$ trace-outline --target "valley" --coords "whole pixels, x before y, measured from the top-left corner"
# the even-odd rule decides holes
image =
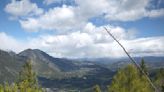
[[[2,51],[1,49],[0,54],[0,82],[2,83],[7,82],[11,83],[18,79],[17,78],[17,77],[21,69],[25,62],[27,62],[31,61],[32,63],[33,69],[36,73],[38,77],[39,83],[41,85],[48,90],[53,92],[57,92],[60,90],[74,90],[75,92],[79,90],[83,90],[85,92],[90,92],[92,87],[97,84],[101,86],[103,88],[102,89],[106,90],[106,86],[110,84],[113,76],[116,74],[117,70],[131,63],[126,58],[120,59],[114,59],[111,61],[112,60],[107,58],[91,59],[73,59],[59,58],[55,58],[38,49],[27,49],[17,54],[13,52]],[[150,72],[163,67],[164,67],[164,57],[144,57],[146,63]],[[136,57],[135,58],[135,59],[139,65],[141,58],[137,57]],[[152,72],[152,76],[153,76],[153,72]]]

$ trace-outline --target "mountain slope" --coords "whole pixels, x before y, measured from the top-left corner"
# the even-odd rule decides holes
[[[15,54],[13,53],[7,52],[0,50],[0,83],[4,82],[5,81],[11,82],[17,78],[18,74],[21,69],[23,65],[25,60],[23,58],[19,57]]]
[[[28,49],[26,50],[25,50],[19,53],[18,55],[19,57],[23,57],[26,58],[27,61],[31,61],[33,66],[34,71],[40,76],[49,78],[50,77],[54,76],[55,73],[60,73],[60,69],[47,58],[45,58],[46,53],[45,55],[45,53],[41,51],[36,49],[32,50],[33,49]]]
[[[95,69],[104,69],[98,65],[88,62],[80,62],[66,59],[62,58],[55,58],[51,56],[40,50],[36,49],[28,49],[23,51],[18,54],[5,52],[6,51],[1,51],[0,61],[1,59],[0,65],[2,69],[1,70],[1,75],[2,77],[7,76],[10,78],[9,76],[14,76],[13,79],[11,77],[11,80],[13,80],[15,79],[15,76],[17,76],[22,66],[25,62],[31,61],[33,66],[34,71],[37,73],[38,77],[42,77],[50,79],[54,79],[58,78],[62,79],[67,78],[78,77],[82,77],[89,74],[94,73],[96,73],[97,70]],[[3,72],[5,71],[10,71],[8,72]],[[5,78],[4,80],[6,80]]]

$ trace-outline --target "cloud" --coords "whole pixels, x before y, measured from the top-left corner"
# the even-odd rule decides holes
[[[164,45],[164,41],[163,43],[164,37],[162,36],[160,37],[154,37],[140,38],[133,40],[127,41],[127,43],[125,43],[125,45],[128,49],[129,47],[129,52],[134,55],[140,56],[147,55],[157,56],[162,55],[163,57],[164,53],[164,47],[163,49]],[[131,45],[128,45],[129,44]]]
[[[40,47],[44,46],[44,44],[40,39],[39,41],[40,37],[36,38],[33,38],[24,40],[20,40],[13,37],[9,35],[4,32],[0,32],[0,40],[1,46],[0,44],[0,49],[6,50],[10,50],[14,51],[18,53],[19,52],[29,48],[35,49],[39,48],[37,49],[43,49]]]
[[[18,41],[14,38],[10,36],[3,32],[0,32],[0,40],[1,46],[0,44],[0,49],[7,50],[20,51],[20,49],[23,50],[22,45],[22,43]]]
[[[152,4],[151,1],[152,0],[136,0],[138,1],[132,0],[121,0],[123,1],[117,0],[89,0],[91,1],[85,0],[76,0],[76,2],[78,5],[79,10],[81,13],[81,15],[86,17],[87,18],[95,17],[96,16],[100,15],[104,15],[104,18],[108,19],[110,21],[133,21],[146,17],[154,18],[156,17],[160,17],[164,16],[163,12],[163,8],[159,9],[151,9]]]
[[[101,15],[106,12],[107,9],[106,9],[109,5],[108,1],[106,0],[88,0],[90,1],[86,0],[76,0],[76,2],[78,6],[77,11],[81,12],[80,13],[80,16],[83,16],[88,19],[92,17],[94,17],[100,15]]]
[[[61,31],[67,30],[71,30],[75,28],[84,27],[81,25],[85,24],[83,20],[80,18],[79,18],[78,14],[75,13],[74,7],[70,6],[63,5],[62,7],[56,7],[52,9],[50,9],[50,10],[39,17],[37,18],[28,18],[25,20],[20,20],[20,24],[21,24],[23,28],[29,31],[36,31],[41,29],[44,30],[63,30]]]
[[[145,17],[149,17],[151,18],[164,16],[163,12],[163,8],[161,9],[157,9],[155,10],[151,9],[151,4],[152,6],[151,0],[136,0],[138,1],[132,0],[89,0],[91,1],[86,0],[80,1],[82,0],[76,0],[76,1],[79,6],[80,11],[82,15],[88,17],[88,18],[93,17],[100,15],[104,15],[104,18],[110,21],[134,21]]]
[[[60,0],[44,0],[43,3],[44,4],[49,5],[53,3],[60,2]]]
[[[75,1],[76,0],[43,0],[43,4],[48,5],[56,3],[60,4],[58,3],[63,4],[72,4],[73,5]]]
[[[104,19],[108,21],[133,21],[141,19],[145,17],[153,18],[162,17],[164,16],[164,12],[163,8],[159,9],[155,9],[151,8],[152,5],[151,0],[108,0],[76,0],[76,4],[74,6],[68,5],[64,5],[60,6],[52,7],[47,10],[40,8],[34,3],[30,2],[30,0],[24,0],[18,1],[14,0],[5,6],[5,11],[10,14],[14,17],[18,17],[18,20],[22,27],[23,28],[28,31],[34,31],[47,30],[60,31],[64,32],[63,34],[53,35],[41,35],[37,37],[28,39],[26,41],[22,41],[15,38],[2,32],[0,34],[0,43],[3,43],[0,48],[5,49],[10,49],[14,51],[19,52],[22,50],[29,48],[37,49],[41,49],[54,56],[59,57],[121,57],[126,56],[122,50],[104,30],[103,27],[108,26],[112,34],[127,48],[128,52],[134,56],[151,56],[160,55],[164,56],[164,41],[163,43],[164,38],[163,36],[159,37],[135,38],[135,29],[125,29],[119,26],[112,26],[105,25],[98,27],[88,20],[100,16]],[[43,3],[48,5],[54,3],[58,2],[67,1],[65,0],[44,0]]]
[[[105,32],[103,28],[105,26],[97,27],[91,23],[87,23],[85,27],[79,31],[73,32],[67,34],[55,35],[41,35],[35,38],[28,39],[27,41],[23,41],[17,40],[14,38],[4,33],[0,33],[0,43],[5,43],[0,46],[0,48],[5,49],[17,50],[17,52],[27,48],[31,48],[40,49],[48,53],[53,56],[57,57],[78,58],[84,58],[88,57],[92,58],[99,57],[123,57],[126,55],[125,54],[118,44]],[[163,43],[164,38],[163,36],[159,37],[136,38],[134,38],[130,37],[129,32],[123,28],[116,26],[111,26],[109,28],[111,32],[114,36],[118,38],[118,39],[125,47],[129,53],[133,56],[164,56],[164,51],[163,46],[164,48],[164,41]]]
[[[28,16],[39,15],[43,13],[43,11],[40,7],[39,9],[38,7],[35,3],[31,3],[30,0],[22,0],[18,1],[16,0],[12,0],[11,3],[7,4],[4,10],[8,13],[12,15],[12,17],[17,17]]]
[[[157,10],[152,10],[146,14],[148,15],[146,16],[153,17],[163,17],[164,15],[164,9],[159,9]]]
[[[116,0],[76,0],[76,6],[66,5],[51,8],[47,11],[37,17],[28,17],[24,19],[20,19],[19,21],[22,27],[23,28],[28,31],[50,30],[60,31],[62,30],[63,31],[78,30],[84,27],[90,19],[98,16],[102,16],[102,18],[108,21],[125,21],[123,22],[130,21],[134,21],[145,17],[154,18],[160,17],[164,16],[164,10],[163,8],[159,9],[151,9],[152,4],[150,0],[136,0],[138,1],[132,0],[122,0],[124,1]],[[47,2],[47,4],[52,4],[49,2],[62,2],[62,0],[46,0],[43,2]],[[29,4],[29,1],[25,0],[21,1],[19,1],[19,3],[22,2],[28,2]],[[31,9],[28,11],[33,10],[40,10],[37,8],[35,9]],[[22,14],[26,14],[31,13],[27,11],[27,13],[20,13]],[[35,4],[33,6],[37,7]],[[69,1],[65,0],[63,1],[67,1],[68,2]],[[14,1],[16,2],[18,3],[18,1]],[[10,5],[9,3],[8,7]],[[22,11],[24,11],[23,8]]]

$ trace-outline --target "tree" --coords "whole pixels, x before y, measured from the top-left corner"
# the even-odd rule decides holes
[[[18,85],[14,83],[12,85],[12,92],[19,92],[18,89]]]
[[[19,77],[18,86],[20,90],[20,92],[38,92],[42,91],[40,87],[38,85],[36,74],[34,73],[32,69],[32,65],[31,61],[29,62],[28,62],[23,66],[23,70],[19,73]]]
[[[147,67],[143,58],[142,59],[140,65],[141,69],[145,72],[146,75],[148,75],[148,71]],[[143,74],[140,70],[141,74],[142,76]]]
[[[164,92],[164,68],[160,68],[156,75],[155,82],[156,86],[158,87],[161,92]]]
[[[4,92],[4,89],[2,85],[0,83],[0,92]]]
[[[19,78],[18,82],[8,85],[10,84],[6,83],[2,86],[1,84],[0,86],[0,92],[43,92],[43,91],[39,86],[37,80],[36,74],[32,71],[32,64],[31,62],[27,62],[23,67],[22,71],[19,73]]]
[[[4,90],[4,92],[12,92],[12,91],[9,84],[7,83],[5,83]]]
[[[96,92],[101,92],[100,86],[99,85],[95,85],[93,88],[93,91]]]
[[[140,73],[135,66],[131,65],[128,65],[128,66],[122,69],[118,70],[118,72],[114,77],[112,81],[112,82],[111,86],[108,87],[110,92],[153,92],[153,91],[150,85],[144,76],[140,77]]]
[[[34,73],[32,69],[32,64],[30,60],[29,62],[28,62],[23,66],[23,70],[19,73],[19,81],[17,82],[27,82],[30,84],[27,86],[31,87],[35,87],[34,86],[38,85],[37,82],[36,74]]]

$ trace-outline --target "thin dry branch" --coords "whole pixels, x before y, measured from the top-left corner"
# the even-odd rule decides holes
[[[140,72],[141,71],[148,81],[152,87],[155,91],[155,92],[159,92],[155,85],[153,83],[148,76],[144,71],[145,70],[141,70],[143,69],[139,66],[141,65],[138,65],[135,61],[126,50],[122,44],[110,33],[106,27],[104,27],[105,31],[116,41],[126,54],[131,61],[137,68]]]

